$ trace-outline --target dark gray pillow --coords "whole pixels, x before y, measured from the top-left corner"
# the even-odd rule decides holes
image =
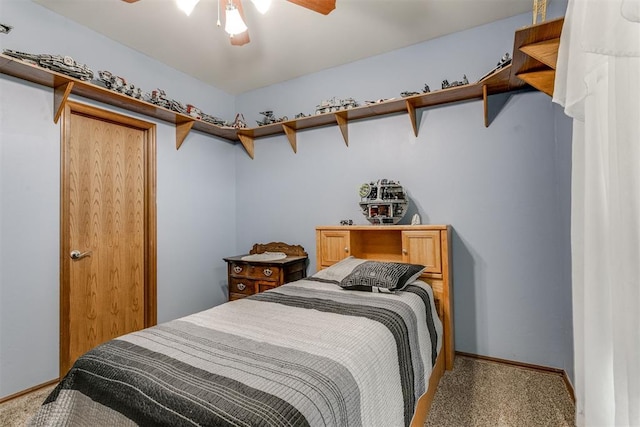
[[[340,286],[346,289],[353,290],[372,291],[376,288],[389,291],[400,290],[410,283],[414,281],[421,275],[425,268],[423,265],[389,262],[367,261],[356,266],[351,273],[342,279]]]

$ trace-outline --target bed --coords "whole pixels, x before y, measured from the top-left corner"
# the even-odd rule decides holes
[[[43,404],[29,425],[36,426],[66,425],[267,426],[414,426],[423,424],[437,384],[444,370],[443,324],[439,318],[432,287],[423,281],[421,266],[403,263],[375,261],[350,257],[307,278],[255,295],[120,337],[98,346],[80,357]],[[364,268],[394,269],[393,280],[402,277],[391,286],[387,276],[371,283],[371,277],[353,277]]]

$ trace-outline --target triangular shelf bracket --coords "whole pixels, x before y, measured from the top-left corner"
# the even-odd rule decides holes
[[[489,95],[488,92],[487,85],[483,85],[482,89],[483,91],[484,122],[485,127],[489,128],[489,126],[498,115],[503,108],[511,97],[511,92],[505,92]],[[488,100],[491,99],[491,102]]]
[[[340,112],[338,113],[334,113],[335,118],[341,132],[346,145],[348,146],[349,144],[348,127],[348,123],[347,114],[344,112]]]
[[[254,138],[240,133],[238,133],[238,137],[248,155],[249,155],[251,159],[254,159]]]
[[[74,82],[70,81],[59,85],[54,88],[54,123],[57,123],[61,115],[70,94],[73,88]]]
[[[297,154],[297,141],[296,130],[294,129],[290,126],[283,124],[282,123],[282,127],[292,148],[295,154],[296,152]]]
[[[176,151],[180,148],[193,126],[195,122],[194,120],[189,120],[191,121],[187,121],[180,123],[176,123]]]
[[[406,106],[409,117],[414,133],[414,134],[417,138],[419,129],[418,122],[419,124],[418,112],[415,107],[413,103],[409,100],[406,100]]]

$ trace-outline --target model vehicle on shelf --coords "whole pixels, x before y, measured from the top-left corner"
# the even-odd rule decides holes
[[[329,100],[322,101],[321,103],[316,106],[315,114],[321,114],[339,111],[342,110],[354,108],[359,106],[358,102],[354,98],[338,99],[334,97]]]
[[[16,58],[32,64],[82,80],[91,80],[94,76],[94,72],[86,65],[78,63],[71,57],[67,56],[44,54],[31,54],[8,49],[4,49],[3,53],[8,56]]]
[[[203,114],[202,110],[198,108],[191,104],[187,104],[186,109],[186,114],[190,116],[197,119],[201,120]]]
[[[92,83],[105,87],[116,92],[120,93],[139,99],[144,99],[145,95],[143,91],[132,84],[128,84],[126,80],[123,77],[115,75],[108,71],[104,70],[105,71],[98,71],[98,78],[92,81]]]
[[[419,92],[411,91],[404,91],[400,93],[401,97],[408,97],[417,95],[421,94]]]
[[[501,59],[494,68],[481,77],[478,81],[480,81],[484,79],[499,70],[505,67],[511,63],[512,62],[512,58],[511,58],[509,53],[508,52],[503,55]]]
[[[259,126],[263,126],[267,125],[281,122],[289,120],[288,119],[287,115],[280,118],[275,118],[275,117],[272,110],[269,110],[258,113],[264,116],[262,120],[256,121],[258,125]]]
[[[460,81],[454,81],[450,83],[447,79],[446,81],[446,79],[442,81],[442,89],[444,89],[461,86],[470,84],[469,83],[469,82],[466,76],[467,75],[463,75],[463,79]]]
[[[224,120],[215,116],[204,113],[202,113],[202,115],[201,120],[205,122],[213,124],[218,126],[222,126],[231,127],[231,124]]]
[[[395,99],[396,98],[388,98],[384,99],[385,98],[371,101],[364,101],[364,104],[367,105],[373,105],[381,103]]]
[[[161,89],[157,89],[148,94],[145,100],[153,104],[169,109],[171,104],[171,100],[167,98],[165,91]]]

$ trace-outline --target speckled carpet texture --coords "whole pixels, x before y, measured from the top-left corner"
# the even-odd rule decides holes
[[[456,356],[454,370],[445,372],[432,405],[426,427],[535,427],[542,426],[555,427],[574,426],[574,405],[560,375],[465,357]],[[24,426],[47,396],[54,386],[50,386],[0,405],[0,426],[13,427]]]
[[[51,385],[35,391],[15,399],[11,400],[0,405],[0,426],[5,427],[20,427],[25,426],[35,413],[39,407],[56,385]]]
[[[453,371],[445,371],[435,396],[426,425],[428,427],[464,427],[468,426],[481,427],[534,427],[543,426],[554,427],[575,426],[575,407],[561,375],[471,358],[456,356]]]

